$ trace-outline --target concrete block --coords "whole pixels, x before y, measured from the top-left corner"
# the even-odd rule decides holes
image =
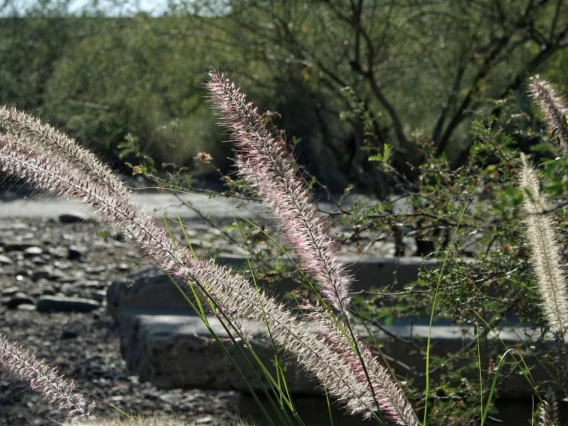
[[[163,388],[247,389],[244,382],[231,362],[207,329],[181,296],[169,278],[156,269],[135,274],[128,280],[113,283],[107,291],[108,309],[120,328],[121,352],[130,369],[143,379]],[[399,289],[415,280],[423,261],[419,258],[346,258],[356,278],[354,292],[373,287]],[[400,340],[393,341],[382,331],[376,328],[370,330],[375,338],[383,342],[386,358],[394,369],[413,371],[415,384],[419,387],[424,379],[425,360],[418,350]],[[432,355],[446,355],[458,351],[473,338],[474,328],[435,324],[431,330]],[[254,369],[249,366],[250,355],[243,357],[240,350],[244,348],[243,343],[234,344],[216,318],[210,318],[210,326],[223,342],[226,352],[230,353],[253,388],[260,390],[263,384],[254,378],[255,371],[264,377],[258,365],[253,361]],[[321,394],[318,385],[311,382],[297,365],[292,355],[285,353],[287,378],[291,392],[303,394]],[[386,328],[389,333],[408,341],[425,342],[428,336],[428,324],[399,322]],[[262,326],[250,324],[253,337],[250,345],[266,367],[273,368],[274,354]],[[499,390],[500,397],[521,398],[531,397],[532,390],[521,375],[512,376]],[[489,335],[490,340],[499,337],[505,345],[500,353],[522,341],[533,332],[531,328],[516,327],[502,330],[498,336]],[[239,267],[246,259],[235,257],[224,257],[219,262]],[[535,369],[530,373],[535,377],[547,377],[535,360],[528,361]],[[281,291],[290,291],[296,284],[287,281]],[[426,267],[434,267],[436,262],[427,262]],[[367,330],[361,329],[359,334],[364,335]]]

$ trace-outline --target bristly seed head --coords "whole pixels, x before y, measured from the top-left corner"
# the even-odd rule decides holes
[[[208,85],[212,100],[220,112],[223,124],[231,131],[237,157],[236,162],[240,173],[273,212],[274,217],[279,223],[279,227],[300,259],[301,265],[320,285],[320,294],[339,312],[347,317],[350,300],[349,292],[352,279],[335,255],[334,243],[325,230],[323,222],[318,216],[310,191],[300,175],[296,161],[287,149],[284,141],[280,135],[267,129],[254,106],[246,100],[244,94],[222,74],[211,70]]]
[[[524,221],[526,225],[527,240],[531,250],[530,261],[535,272],[538,284],[538,288],[543,301],[542,305],[545,317],[552,330],[563,335],[568,327],[568,291],[566,287],[566,277],[563,269],[562,252],[551,216],[549,203],[545,195],[541,193],[538,178],[535,171],[528,164],[524,155],[522,156],[523,166],[520,176],[519,187],[525,192],[523,206],[527,216]]]
[[[92,413],[95,406],[94,402],[88,404],[83,396],[75,390],[74,382],[64,378],[55,370],[36,358],[34,354],[8,341],[4,336],[0,335],[0,368],[18,379],[28,383],[31,388],[40,393],[52,405],[57,407],[69,418],[93,418]]]
[[[564,101],[555,88],[554,85],[538,76],[531,77],[530,92],[541,109],[550,131],[555,135],[554,139],[559,141],[559,147],[563,155],[568,151],[568,128],[564,123],[563,116],[568,115],[568,110]]]

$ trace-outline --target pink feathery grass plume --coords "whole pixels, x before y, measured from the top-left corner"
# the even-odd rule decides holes
[[[50,151],[55,155],[59,156],[73,166],[81,169],[88,173],[90,180],[100,182],[111,187],[116,191],[122,194],[129,192],[123,182],[114,175],[106,171],[107,167],[92,153],[79,146],[75,141],[53,127],[19,110],[5,106],[0,106],[0,127],[4,127],[7,134],[17,136],[20,143]]]
[[[4,336],[0,335],[0,368],[23,382],[27,382],[32,389],[40,393],[52,406],[56,407],[70,419],[78,418],[85,419],[93,418],[92,413],[95,403],[88,404],[83,396],[75,390],[74,383],[60,375],[57,371],[36,358],[34,354],[8,341]]]
[[[307,317],[318,324],[324,341],[332,350],[340,355],[345,362],[349,365],[354,376],[358,381],[369,385],[383,417],[390,424],[398,426],[420,426],[414,411],[388,369],[381,365],[377,357],[373,355],[367,346],[357,339],[357,345],[351,345],[339,329],[336,323],[321,311],[321,308],[315,308],[310,310]]]
[[[210,91],[212,100],[220,112],[224,126],[231,131],[237,157],[236,162],[240,173],[271,210],[283,233],[298,256],[303,269],[320,284],[320,294],[339,312],[347,316],[350,299],[349,289],[352,279],[335,255],[334,242],[327,234],[313,202],[311,193],[299,175],[297,163],[286,147],[284,140],[264,126],[257,110],[252,104],[246,102],[245,95],[222,74],[211,70],[207,86]]]
[[[256,289],[244,278],[210,261],[194,258],[187,248],[181,249],[176,246],[165,229],[156,225],[155,221],[130,199],[128,192],[108,183],[113,172],[103,167],[101,179],[92,179],[92,166],[88,162],[81,165],[66,155],[49,150],[39,149],[40,139],[22,140],[22,135],[0,134],[0,168],[4,171],[27,180],[39,187],[57,195],[75,198],[94,208],[106,223],[124,231],[152,258],[181,284],[194,283],[199,291],[214,303],[217,315],[241,332],[238,326],[242,319],[250,319],[265,325],[270,331],[276,343],[292,353],[309,374],[318,378],[325,386],[351,413],[369,417],[375,415],[376,407],[371,389],[354,376],[350,365],[311,330],[309,324],[295,318],[277,302]],[[185,288],[188,295],[192,291]]]
[[[558,138],[562,154],[568,153],[568,127],[563,122],[563,116],[568,115],[568,110],[563,99],[557,92],[553,84],[537,76],[531,78],[530,88],[530,92],[541,109],[546,120],[550,131],[554,133]]]
[[[546,397],[546,399],[544,399],[540,402],[538,412],[538,419],[539,421],[538,426],[558,426],[560,425],[558,413],[558,404],[555,395],[553,391],[548,391]]]
[[[568,290],[566,286],[566,277],[563,266],[561,246],[558,241],[558,232],[555,228],[550,212],[551,207],[546,196],[541,193],[538,178],[534,169],[529,166],[524,155],[522,155],[523,167],[520,174],[519,186],[525,193],[523,206],[527,216],[524,221],[526,226],[527,240],[531,253],[530,262],[535,272],[539,290],[542,300],[544,315],[551,329],[564,335],[568,326]]]

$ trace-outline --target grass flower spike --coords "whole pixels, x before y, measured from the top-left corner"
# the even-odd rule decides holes
[[[85,419],[94,417],[91,414],[94,408],[94,403],[88,405],[85,399],[80,393],[76,392],[73,382],[62,377],[55,369],[51,368],[43,362],[38,360],[31,352],[27,351],[8,341],[4,336],[0,335],[0,368],[18,379],[28,383],[32,389],[42,394],[45,399],[52,405],[59,408],[59,410],[66,414],[68,418],[81,418]]]
[[[523,206],[527,216],[525,220],[528,241],[531,251],[531,262],[537,278],[539,291],[541,295],[545,318],[553,331],[564,334],[568,325],[568,292],[566,286],[566,277],[563,271],[561,249],[557,239],[557,233],[549,213],[551,209],[547,199],[540,191],[539,182],[536,173],[528,164],[526,158],[522,155],[523,167],[521,171],[519,184],[525,195]]]
[[[349,292],[351,278],[335,256],[332,239],[326,234],[323,224],[319,218],[309,190],[299,175],[298,166],[282,138],[264,126],[255,107],[245,101],[245,96],[222,74],[212,71],[208,85],[213,102],[219,110],[224,124],[232,133],[232,138],[236,145],[238,171],[255,190],[272,212],[285,236],[298,255],[301,265],[319,284],[319,293],[339,312],[348,320]],[[311,317],[324,331],[324,343],[349,366],[352,376],[360,385],[369,389],[372,397],[371,401],[376,400],[385,419],[396,425],[418,425],[413,411],[392,376],[356,338],[338,330],[338,324],[325,313],[320,315],[315,313]]]
[[[542,110],[545,118],[548,123],[550,131],[555,133],[560,143],[561,152],[564,154],[568,151],[568,127],[563,122],[563,116],[568,114],[568,110],[562,98],[557,93],[553,85],[547,81],[536,76],[531,79],[530,92],[538,105]]]
[[[315,321],[322,327],[324,338],[328,346],[341,355],[344,360],[350,365],[352,373],[361,383],[367,383],[372,387],[373,393],[381,410],[382,417],[393,425],[410,426],[418,426],[419,423],[414,412],[397,383],[393,379],[389,370],[381,365],[379,361],[363,343],[357,340],[357,348],[361,353],[357,354],[353,347],[347,343],[344,335],[340,332],[333,321],[321,314],[319,310],[315,310],[307,316]],[[363,368],[362,358],[366,369]]]
[[[279,136],[270,132],[264,125],[256,108],[246,101],[244,94],[222,74],[211,70],[208,85],[212,100],[219,110],[224,126],[232,132],[232,138],[236,146],[238,171],[259,195],[272,212],[285,236],[299,257],[301,265],[320,285],[320,293],[339,312],[347,316],[350,299],[349,291],[351,279],[334,254],[333,241],[326,233],[323,224],[319,218],[310,193],[307,187],[299,177],[298,167],[293,157],[286,148],[284,140]]]

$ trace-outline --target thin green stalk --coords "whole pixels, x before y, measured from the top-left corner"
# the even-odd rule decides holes
[[[208,198],[202,197],[203,199],[216,205],[230,212],[261,232],[281,249],[282,253],[291,261],[294,266],[309,284],[324,310],[328,313],[331,319],[345,339],[348,345],[354,350],[358,357],[364,372],[372,396],[377,408],[372,414],[372,417],[376,419],[380,424],[385,424],[370,378],[369,374],[360,350],[358,344],[356,337],[349,321],[346,321],[347,329],[346,330],[314,286],[309,278],[305,275],[301,269],[281,245],[268,234],[254,223],[243,217],[232,210],[220,205]],[[184,193],[184,191],[176,190],[176,192]]]
[[[481,424],[480,426],[483,426],[489,411],[494,392],[496,388],[497,380],[499,373],[501,369],[504,364],[504,360],[507,355],[512,352],[517,352],[513,347],[505,352],[499,361],[496,371],[495,371],[487,402],[484,410],[482,411]]]
[[[185,292],[174,279],[170,275],[170,279],[184,298],[201,319],[206,327],[227,357],[233,365],[239,376],[240,376],[258,405],[260,409],[270,425],[275,426],[272,420],[246,378],[234,359],[214,331],[209,322],[199,296],[196,291],[193,282],[188,284],[199,307],[198,309]],[[266,395],[269,396],[269,392],[266,388],[250,362],[236,341],[232,333],[225,323],[221,316],[217,315],[219,320],[233,344],[241,353],[244,359],[258,379]],[[182,225],[182,231],[190,249],[194,257],[196,256],[184,227]],[[219,309],[215,305],[210,295],[202,288],[201,290],[206,296],[213,308]],[[238,331],[237,327],[231,324],[232,329],[237,332],[240,338],[246,343],[246,340]],[[172,237],[171,231],[166,224],[166,228]],[[248,349],[255,355],[251,348]],[[178,214],[178,219],[181,221]]]
[[[311,280],[305,275],[299,266],[286,251],[283,246],[267,233],[253,222],[236,213],[236,212],[205,197],[200,197],[207,201],[212,203],[230,212],[244,221],[270,239],[290,261],[297,270],[310,286],[324,310],[328,313],[330,317],[351,348],[358,356],[362,366],[368,384],[374,400],[377,407],[377,411],[373,413],[373,417],[383,425],[384,421],[367,369],[358,346],[357,340],[348,320],[346,322],[349,332],[346,331],[341,323],[333,313],[326,302],[321,296],[319,292],[313,285]],[[175,192],[185,192],[179,190]],[[246,261],[249,261],[248,256]]]
[[[236,327],[232,326],[233,329],[237,332],[238,336],[243,342],[257,363],[261,368],[266,377],[270,382],[273,389],[281,401],[284,402],[294,413],[295,411],[290,394],[287,388],[286,389],[287,396],[283,394],[278,382],[276,382],[248,342],[239,332]],[[279,412],[267,389],[264,387],[263,382],[257,374],[245,355],[243,354],[244,357],[264,389],[264,392],[270,402],[277,413]],[[185,238],[194,257],[196,256],[184,226],[178,214],[178,220]],[[192,288],[194,295],[200,306],[202,319],[208,324],[207,318],[204,310],[201,304],[200,299]],[[237,343],[232,336],[230,330],[224,325],[222,320],[219,318],[223,326],[235,345],[237,345]],[[259,290],[255,278],[253,273],[253,280],[258,293]],[[212,305],[213,310],[218,309],[218,307]],[[211,304],[211,298],[208,296],[209,303]],[[266,316],[263,309],[263,314],[266,321]],[[261,404],[260,400],[256,399],[257,403]],[[255,396],[254,390],[250,392]],[[288,423],[291,423],[291,419],[288,419]],[[285,422],[281,416],[281,421]],[[273,340],[273,347],[275,344]],[[238,346],[240,351],[240,346]]]
[[[271,328],[270,328],[260,296],[260,291],[249,256],[247,255],[247,263],[252,276],[252,280],[258,296],[259,305],[261,308],[265,325],[274,350],[276,365],[276,372],[278,381],[277,384],[277,388],[279,392],[281,405],[282,405],[283,392],[279,381],[282,380],[289,403],[289,408],[291,409],[292,413],[302,426],[305,426],[294,405],[288,387],[284,372],[282,368],[281,360],[278,352],[278,348],[274,340]],[[237,223],[236,225],[242,240],[245,238],[239,225]]]
[[[542,397],[541,397],[537,387],[536,381],[531,377],[530,369],[527,364],[523,356],[519,352],[515,351],[515,352],[519,357],[522,364],[521,371],[523,375],[531,387],[533,391],[542,402]],[[476,310],[472,309],[472,312],[486,325],[484,326],[488,327],[492,332],[493,330],[490,324],[485,321],[485,320]],[[499,342],[506,348],[508,347],[503,340],[499,336],[498,338]],[[537,362],[540,362],[537,357],[536,356]],[[519,361],[514,358],[517,362]],[[514,357],[516,355],[511,355]]]
[[[447,250],[446,255],[442,264],[436,285],[429,323],[429,327],[427,340],[426,355],[425,379],[426,381],[425,394],[424,415],[423,426],[426,426],[428,413],[428,402],[430,386],[430,361],[431,339],[431,335],[434,317],[437,301],[439,289],[445,266],[449,257],[449,250]],[[457,226],[450,242],[449,247],[452,246],[457,234],[457,231],[465,213],[466,206],[464,206],[457,224]]]
[[[479,325],[476,325],[476,335],[477,345],[478,367],[479,372],[480,394],[480,414],[483,415],[483,377],[482,373],[481,354],[479,334]]]
[[[332,410],[331,409],[331,402],[329,398],[329,393],[328,395],[327,387],[324,386],[324,390],[326,399],[326,403],[328,408],[328,412],[330,421],[330,426],[334,426]]]

